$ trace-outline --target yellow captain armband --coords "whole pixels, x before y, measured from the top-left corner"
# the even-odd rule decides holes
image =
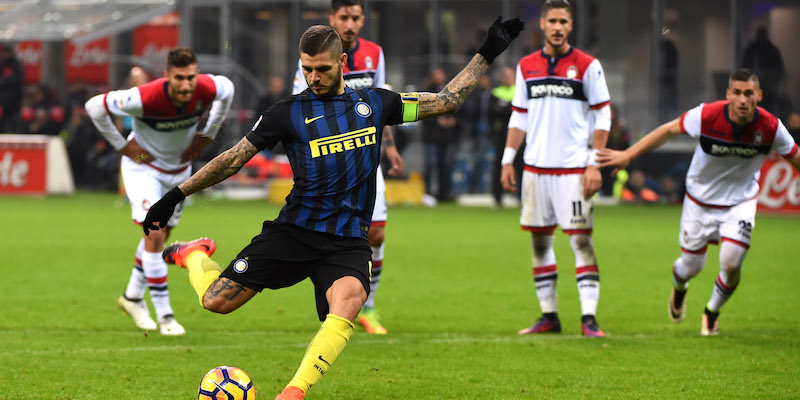
[[[411,93],[400,93],[402,103],[403,107],[403,123],[417,121],[418,113],[419,94],[416,92]]]

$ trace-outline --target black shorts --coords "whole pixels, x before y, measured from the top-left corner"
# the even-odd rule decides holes
[[[264,221],[261,233],[253,238],[250,244],[245,247],[220,275],[259,292],[266,288],[274,290],[294,285],[310,277],[315,287],[316,305],[320,321],[324,320],[329,311],[329,306],[325,294],[334,281],[345,276],[353,276],[360,280],[368,294],[370,289],[371,250],[368,241],[362,238],[349,238],[309,230],[290,224],[272,221]]]

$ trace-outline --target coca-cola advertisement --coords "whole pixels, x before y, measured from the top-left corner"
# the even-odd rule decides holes
[[[24,69],[24,81],[26,85],[37,84],[41,82],[42,68],[42,59],[43,55],[42,48],[42,42],[38,41],[25,41],[17,44],[16,46],[15,53],[16,57],[22,65]]]
[[[0,143],[0,194],[46,194],[46,143]]]
[[[103,38],[81,45],[76,45],[70,41],[66,41],[65,58],[66,69],[65,76],[67,83],[73,83],[77,81],[81,81],[85,83],[90,83],[103,84],[107,83],[109,72],[110,48],[110,42],[109,38]]]
[[[789,162],[779,157],[769,157],[765,161],[761,169],[761,176],[759,180],[760,188],[760,192],[758,198],[758,211],[786,213],[800,213],[800,175]]]
[[[145,25],[134,30],[133,37],[133,47],[134,55],[145,58],[159,60],[165,60],[169,50],[177,46],[179,33],[177,26],[155,25]]]

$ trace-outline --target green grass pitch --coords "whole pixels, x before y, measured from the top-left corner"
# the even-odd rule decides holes
[[[326,376],[309,393],[306,399],[775,399],[800,397],[800,336],[797,217],[759,215],[739,289],[720,314],[721,336],[709,338],[699,336],[701,314],[718,272],[717,247],[711,246],[706,268],[690,285],[687,320],[677,326],[666,317],[672,262],[678,255],[679,206],[598,207],[595,211],[595,244],[601,272],[601,294],[598,319],[607,336],[604,340],[580,337],[580,314],[574,275],[574,258],[564,235],[556,235],[556,254],[560,266],[559,305],[564,332],[557,335],[520,337],[515,332],[540,315],[530,271],[530,236],[518,229],[518,209],[472,209],[446,205],[433,208],[395,207],[390,209],[385,264],[377,305],[390,335],[382,337],[366,335],[358,326],[349,344]],[[0,197],[2,285],[0,297],[0,399],[193,399],[203,373],[218,365],[237,365],[254,379],[259,399],[272,399],[292,377],[311,337],[318,328],[310,282],[275,292],[265,291],[232,315],[218,315],[202,310],[183,270],[171,267],[169,285],[175,315],[189,332],[183,337],[146,336],[115,306],[129,276],[139,232],[131,222],[128,205],[113,194],[83,194],[51,198]],[[170,240],[187,240],[207,235],[218,241],[217,261],[224,265],[260,230],[261,221],[275,217],[279,208],[258,201],[230,202],[199,197],[186,209],[182,221]]]

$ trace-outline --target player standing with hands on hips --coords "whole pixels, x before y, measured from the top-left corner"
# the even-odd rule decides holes
[[[323,323],[307,349],[295,375],[276,400],[302,399],[310,388],[325,374],[349,341],[355,319],[367,298],[370,288],[371,253],[367,239],[375,198],[376,169],[379,159],[382,127],[457,112],[492,62],[524,28],[519,18],[503,22],[498,18],[489,30],[486,41],[466,67],[439,93],[397,93],[378,88],[351,89],[344,84],[343,73],[348,57],[342,50],[342,42],[333,27],[318,25],[310,27],[300,38],[299,51],[303,73],[309,89],[280,101],[262,114],[248,135],[232,148],[213,159],[187,181],[171,190],[151,208],[143,224],[145,235],[165,226],[175,208],[186,196],[222,181],[236,173],[257,152],[282,142],[293,169],[295,184],[277,218],[264,222],[262,231],[232,260],[224,271],[210,256],[216,245],[206,238],[186,243],[175,243],[163,251],[165,260],[188,269],[190,281],[203,307],[213,312],[228,313],[236,310],[264,288],[275,289],[291,286],[309,277],[314,285],[318,318]]]
[[[348,54],[347,63],[342,71],[346,86],[354,90],[359,90],[367,87],[378,88],[386,88],[385,77],[385,64],[383,50],[379,45],[358,37],[364,23],[364,0],[332,0],[329,23],[341,38],[344,52]],[[364,327],[367,333],[376,334],[386,334],[387,330],[381,323],[375,308],[375,298],[380,281],[384,258],[384,249],[385,227],[387,220],[387,210],[384,175],[378,164],[376,179],[376,199],[368,236],[372,254],[372,271],[369,295],[356,321]],[[387,125],[384,129],[382,138],[383,148],[392,166],[388,173],[393,176],[401,175],[403,168],[403,161],[394,142],[392,128]],[[300,60],[294,83],[293,94],[297,94],[308,88]]]
[[[195,53],[187,47],[178,47],[168,52],[165,77],[125,90],[113,91],[95,96],[86,102],[85,108],[95,126],[112,147],[122,154],[120,169],[135,224],[142,224],[149,208],[175,185],[191,177],[191,163],[215,138],[232,104],[234,84],[227,77],[199,73]],[[182,212],[182,202],[168,221],[164,221],[166,229],[151,235],[144,235],[137,247],[134,267],[125,292],[118,300],[119,307],[129,314],[140,329],[155,330],[156,326],[143,299],[147,286],[156,312],[161,335],[182,335],[186,332],[174,317],[170,302],[167,281],[167,265],[162,258],[161,253],[172,228],[178,225]],[[133,130],[127,139],[118,131],[111,118],[112,114],[119,117],[133,117]],[[209,115],[204,131],[198,132],[198,120],[206,111]]]
[[[517,150],[525,138],[524,167],[522,179],[522,208],[520,221],[522,229],[532,232],[533,276],[542,316],[533,326],[520,330],[520,334],[561,332],[556,293],[557,267],[553,244],[557,224],[567,234],[576,259],[576,276],[582,311],[582,334],[588,337],[603,337],[604,333],[599,327],[595,317],[599,295],[599,271],[591,237],[593,225],[593,204],[591,198],[601,187],[601,176],[595,160],[596,151],[605,148],[611,123],[610,98],[600,61],[568,44],[567,39],[573,28],[572,9],[567,0],[547,0],[542,8],[540,24],[545,40],[544,48],[521,59],[516,69],[516,91],[513,99],[506,146],[501,163],[501,183],[506,190],[516,191],[516,182],[513,161]]]
[[[719,334],[718,316],[721,308],[739,285],[743,260],[750,246],[756,215],[760,169],[768,153],[773,150],[788,160],[795,169],[800,171],[800,151],[782,121],[757,105],[762,96],[758,77],[751,70],[741,69],[730,76],[725,100],[702,104],[686,112],[678,118],[660,126],[625,151],[605,150],[598,155],[601,167],[612,166],[623,169],[635,158],[665,143],[675,136],[685,134],[699,140],[686,176],[686,194],[683,203],[679,241],[682,254],[673,264],[673,284],[669,301],[669,316],[677,324],[686,316],[686,297],[689,280],[698,275],[705,266],[708,244],[721,242],[719,254],[720,271],[702,317],[701,334],[706,336]]]

